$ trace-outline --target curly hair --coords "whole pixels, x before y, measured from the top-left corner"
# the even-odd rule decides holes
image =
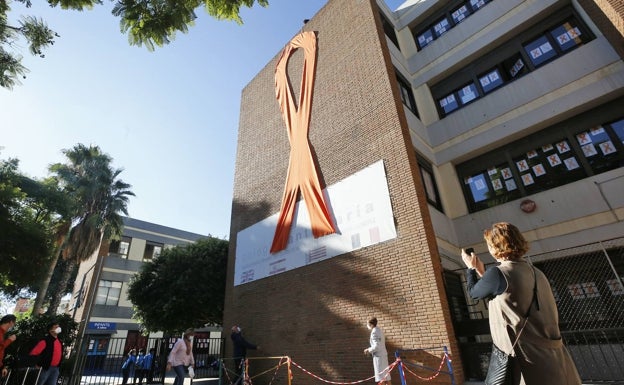
[[[516,226],[506,222],[500,222],[492,225],[492,228],[484,230],[484,238],[493,253],[493,257],[500,260],[516,260],[521,258],[529,249],[529,244]]]

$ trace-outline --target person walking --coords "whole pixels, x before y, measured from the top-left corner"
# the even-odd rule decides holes
[[[6,333],[15,326],[16,320],[16,316],[12,314],[7,314],[0,319],[0,369],[2,377],[6,377],[8,373],[8,368],[4,366],[4,361],[5,349],[12,343],[16,340],[16,336],[13,334],[9,336],[5,337]]]
[[[557,307],[548,279],[540,270],[531,265],[525,257],[529,244],[516,226],[506,222],[499,222],[484,231],[484,237],[490,254],[500,264],[486,270],[482,261],[472,252],[461,251],[462,259],[468,268],[466,276],[469,293],[474,300],[494,297],[488,304],[490,329],[494,345],[505,354],[516,356],[512,361],[512,384],[539,385],[546,383],[550,385],[580,385],[581,381],[576,367],[567,349],[563,343],[560,331]]]
[[[55,322],[50,322],[47,327],[48,334],[36,344],[34,348],[28,354],[36,360],[36,367],[40,369],[39,377],[36,385],[57,385],[57,381],[59,376],[59,367],[62,360],[63,350],[63,345],[57,336],[63,331],[59,324]]]
[[[236,385],[240,383],[245,377],[245,361],[246,357],[247,349],[260,350],[260,347],[247,341],[242,335],[242,329],[239,325],[234,325],[231,329],[231,339],[233,343],[233,353],[235,372],[238,373],[237,378],[232,382]]]
[[[185,367],[193,367],[195,363],[192,350],[193,346],[194,332],[194,328],[189,328],[184,332],[183,337],[177,340],[172,349],[168,357],[166,371],[173,369],[176,375],[173,385],[183,385],[185,376]]]
[[[371,317],[367,322],[367,327],[371,332],[369,341],[370,345],[368,348],[364,349],[364,354],[370,354],[373,359],[373,363],[375,378],[376,383],[390,384],[390,377],[389,372],[385,371],[389,365],[388,362],[388,355],[385,344],[385,337],[382,330],[377,324],[378,322],[376,317]]]

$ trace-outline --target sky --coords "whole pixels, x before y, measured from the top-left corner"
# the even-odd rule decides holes
[[[22,63],[31,71],[12,91],[0,87],[0,159],[17,158],[20,162],[20,172],[37,179],[48,176],[48,165],[66,160],[61,152],[77,144],[96,145],[113,158],[112,167],[124,169],[119,178],[130,184],[136,196],[129,199],[129,217],[195,233],[223,238],[229,238],[231,206],[241,91],[302,27],[304,19],[310,19],[326,4],[326,0],[269,0],[269,7],[241,8],[244,25],[213,19],[202,9],[197,10],[198,19],[186,34],[179,33],[171,43],[152,52],[143,47],[130,46],[126,35],[120,32],[119,19],[110,14],[110,1],[88,11],[69,11],[48,7],[45,2],[36,2],[27,10],[14,0],[9,16],[32,15],[42,18],[59,36],[54,45],[45,50],[45,58],[30,55],[25,44],[21,47]],[[395,10],[402,1],[387,0],[388,7]]]

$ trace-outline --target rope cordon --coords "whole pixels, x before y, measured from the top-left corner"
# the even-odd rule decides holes
[[[448,354],[444,353],[442,360],[438,369],[434,372],[435,374],[431,376],[427,377],[422,377],[415,373],[411,371],[407,365],[402,365],[405,370],[415,376],[422,380],[426,381],[430,381],[434,379],[442,373],[442,367],[447,359],[450,363],[451,361],[450,357]]]
[[[368,381],[375,378],[374,376],[361,380],[349,382],[340,382],[332,381],[324,379],[317,375],[305,369],[295,362],[291,361],[292,364],[301,370],[305,373],[321,381],[329,384],[340,385],[348,385],[357,384]],[[390,373],[398,363],[398,360],[397,360],[383,370],[380,374],[385,372]]]

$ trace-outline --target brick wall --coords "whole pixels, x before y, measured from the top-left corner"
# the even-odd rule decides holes
[[[624,1],[620,0],[579,0],[579,3],[618,53],[624,59]]]
[[[226,331],[234,323],[242,324],[246,338],[262,347],[261,357],[289,355],[295,362],[324,378],[335,381],[353,381],[370,377],[373,372],[371,358],[361,353],[368,345],[369,333],[365,326],[366,319],[373,314],[386,334],[386,344],[391,355],[398,348],[406,349],[448,345],[453,355],[458,384],[463,382],[461,367],[442,279],[442,271],[422,184],[420,180],[387,49],[374,0],[331,0],[303,29],[318,32],[318,58],[309,137],[323,184],[331,185],[382,159],[385,165],[391,201],[398,235],[395,239],[274,276],[234,287],[233,280],[237,232],[279,211],[288,165],[289,145],[286,130],[275,98],[274,71],[279,54],[244,88],[242,95],[232,214],[224,325]],[[289,60],[288,71],[294,93],[298,95],[304,54],[299,49]],[[294,368],[295,384],[310,384],[319,382]],[[268,361],[251,361],[252,369],[269,368]],[[433,356],[427,364],[437,368],[441,358]],[[226,356],[232,356],[230,340],[226,344]],[[435,382],[450,383],[448,377],[440,376]],[[268,379],[255,378],[254,383],[269,383]],[[393,381],[399,383],[395,371]]]

